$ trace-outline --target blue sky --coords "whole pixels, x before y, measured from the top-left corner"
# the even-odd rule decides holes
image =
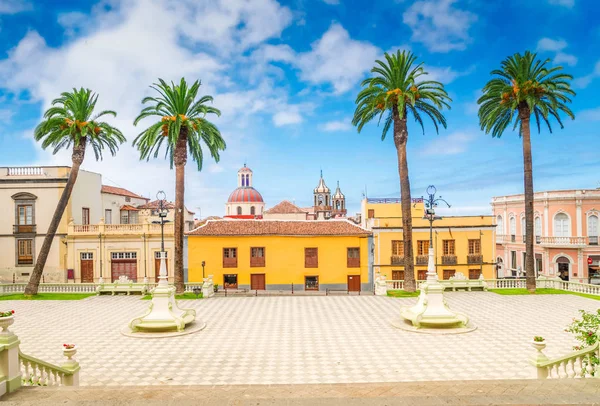
[[[71,87],[88,87],[100,94],[100,107],[115,109],[119,116],[113,121],[129,138],[116,157],[97,162],[89,153],[83,168],[102,173],[106,184],[118,185],[151,197],[161,188],[174,197],[174,173],[163,158],[141,163],[130,143],[143,126],[132,126],[142,98],[150,93],[148,86],[159,77],[169,80],[202,79],[204,93],[213,95],[224,116],[215,121],[229,145],[218,165],[206,160],[202,173],[190,161],[187,166],[186,201],[189,208],[204,215],[223,215],[226,198],[236,185],[236,171],[245,161],[254,171],[254,186],[262,193],[268,208],[287,198],[302,206],[310,206],[321,168],[330,188],[339,180],[350,212],[358,212],[365,187],[370,197],[399,197],[396,151],[391,138],[380,141],[381,128],[374,122],[358,134],[351,124],[355,96],[375,59],[381,58],[386,50],[411,49],[424,64],[431,77],[444,83],[453,100],[451,110],[446,112],[449,127],[438,134],[427,124],[424,132],[411,122],[409,129],[409,168],[413,196],[421,196],[428,184],[435,184],[442,195],[454,206],[447,214],[488,214],[491,196],[522,193],[522,148],[517,133],[507,133],[499,140],[479,131],[476,100],[490,73],[508,55],[530,49],[562,66],[575,77],[573,87],[578,92],[571,107],[577,119],[565,121],[565,128],[533,135],[534,185],[536,190],[600,187],[597,141],[600,105],[596,96],[600,88],[600,31],[593,0],[551,0],[490,2],[482,0],[374,0],[370,1],[304,0],[283,1],[267,0],[159,0],[57,1],[0,0],[0,150],[4,151],[0,165],[70,164],[70,153],[51,154],[34,143],[31,132],[52,99]]]

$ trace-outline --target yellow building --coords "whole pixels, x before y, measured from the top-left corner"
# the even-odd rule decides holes
[[[495,265],[495,229],[492,216],[449,216],[433,222],[433,244],[437,274],[440,279],[447,279],[460,272],[467,278],[476,279],[482,273],[486,279],[496,278]],[[404,244],[402,234],[402,220],[400,199],[385,199],[369,198],[362,201],[361,207],[363,227],[373,232],[374,257],[373,262],[374,273],[385,275],[387,279],[404,280]],[[424,216],[424,204],[422,199],[412,199],[413,252],[415,263],[415,277],[419,280],[426,279],[430,233],[429,222]]]
[[[357,225],[345,220],[304,221],[300,220],[211,220],[188,234],[188,281],[201,282],[204,275],[212,275],[215,283],[226,289],[291,290],[293,285],[294,290],[323,290],[330,289],[356,291],[371,289],[373,277],[369,265],[369,245],[371,233]]]

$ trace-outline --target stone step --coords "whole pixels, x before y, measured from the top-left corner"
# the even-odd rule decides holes
[[[600,379],[563,379],[559,380],[510,380],[454,381],[342,384],[299,385],[179,386],[79,387],[60,387],[56,388],[28,387],[7,395],[2,399],[4,405],[64,405],[87,404],[118,405],[140,404],[147,405],[286,405],[338,405],[343,406],[366,405],[498,405],[517,404],[521,405],[600,404]]]

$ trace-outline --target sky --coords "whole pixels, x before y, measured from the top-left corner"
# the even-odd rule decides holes
[[[507,56],[530,49],[573,75],[575,121],[564,119],[565,128],[532,133],[534,190],[600,188],[598,150],[600,70],[600,24],[595,16],[595,0],[505,0],[497,3],[484,0],[289,0],[43,0],[0,0],[0,166],[70,165],[70,151],[53,154],[34,141],[33,130],[54,98],[75,87],[88,87],[99,94],[98,108],[117,110],[118,117],[108,120],[128,137],[114,158],[108,154],[98,163],[90,152],[81,168],[103,174],[104,184],[119,186],[151,198],[161,189],[174,201],[174,172],[163,157],[141,162],[132,141],[150,122],[133,125],[144,97],[153,94],[149,86],[158,80],[202,80],[200,93],[212,95],[223,116],[214,120],[228,145],[217,164],[207,157],[201,172],[191,160],[186,167],[186,206],[198,216],[224,215],[226,198],[236,186],[236,172],[245,162],[254,172],[254,185],[270,208],[286,198],[300,206],[311,206],[313,189],[318,185],[320,170],[332,190],[338,180],[350,214],[358,212],[364,194],[370,197],[400,197],[396,150],[391,136],[381,141],[381,128],[375,121],[359,132],[350,124],[361,82],[385,52],[412,50],[433,79],[442,82],[453,100],[445,114],[449,126],[438,133],[426,122],[424,133],[416,123],[409,122],[408,159],[412,197],[422,196],[431,183],[453,207],[442,213],[461,215],[489,214],[492,196],[523,193],[522,145],[517,133],[508,131],[498,140],[479,129],[476,101],[490,74]]]

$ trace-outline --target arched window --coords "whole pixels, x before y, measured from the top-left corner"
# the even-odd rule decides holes
[[[526,222],[525,217],[521,217],[521,234],[523,237],[523,242],[525,242],[526,228]]]
[[[502,216],[498,215],[496,219],[497,223],[497,235],[504,235],[503,222]]]
[[[242,174],[241,177],[241,186],[244,187],[245,185],[245,175]]]
[[[341,205],[340,207],[340,201],[338,201],[337,200],[336,205],[337,210],[340,210]]]
[[[241,215],[242,213],[242,209],[239,205],[237,208],[237,215]]]
[[[515,217],[510,217],[509,222],[509,224],[511,239],[512,242],[515,242],[516,238],[516,221]]]
[[[564,213],[557,213],[554,218],[554,236],[559,237],[570,237],[569,217]]]
[[[589,244],[596,245],[598,244],[598,217],[595,215],[590,215],[588,218],[588,230]]]
[[[252,205],[250,211],[251,215],[255,215],[255,207],[253,206]]]
[[[542,231],[542,226],[541,219],[538,215],[538,217],[535,217],[534,223],[535,235],[536,239],[536,243],[540,243],[541,239]]]
[[[246,186],[250,186],[250,182],[249,179],[250,175],[248,174],[244,175],[246,176]]]

